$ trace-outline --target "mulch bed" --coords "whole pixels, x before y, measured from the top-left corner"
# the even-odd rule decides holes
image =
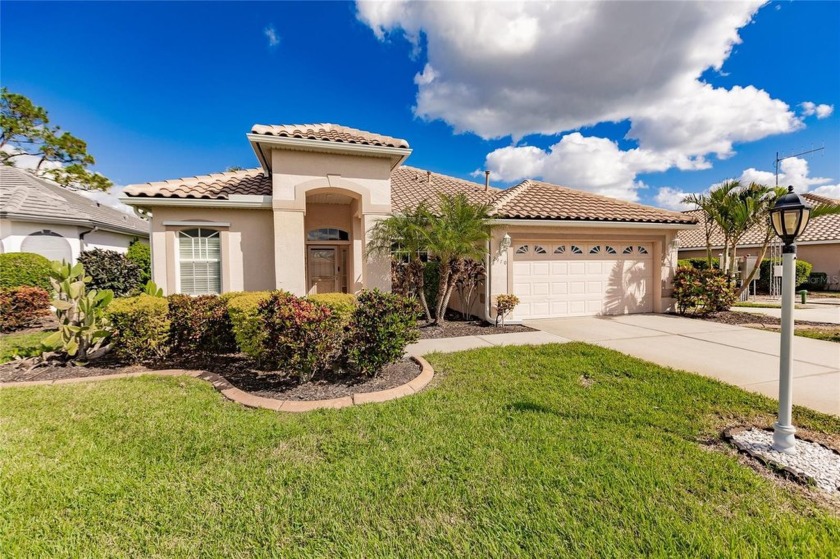
[[[151,367],[121,363],[109,354],[85,366],[50,364],[34,368],[28,363],[14,361],[0,365],[0,383],[12,383],[28,381],[42,381],[92,377],[124,373],[137,373],[168,369],[206,370],[221,375],[236,388],[259,396],[278,399],[307,401],[338,398],[360,393],[371,392],[397,387],[414,379],[422,370],[419,364],[407,358],[386,367],[375,378],[353,378],[340,376],[301,383],[285,372],[258,370],[253,361],[242,355],[229,355],[217,356],[212,359],[161,363]]]
[[[423,319],[417,322],[420,333],[420,339],[435,339],[468,336],[476,336],[509,333],[536,331],[534,329],[521,325],[497,326],[479,319],[464,321],[460,314],[449,311],[446,316],[446,321],[441,325],[429,325]]]
[[[733,325],[743,325],[773,327],[779,328],[781,323],[780,319],[762,314],[733,311],[723,311],[711,315],[703,316],[697,316],[685,315],[691,318],[699,318],[715,322]],[[817,328],[836,327],[838,326],[832,323],[795,320],[796,327],[813,327]]]

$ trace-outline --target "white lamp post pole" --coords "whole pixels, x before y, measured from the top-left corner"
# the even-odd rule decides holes
[[[795,262],[796,258],[795,245],[784,246],[783,263],[782,295],[780,356],[779,403],[778,421],[774,426],[773,448],[780,452],[795,453],[795,429],[792,424],[792,346],[794,334],[793,315],[795,283]]]

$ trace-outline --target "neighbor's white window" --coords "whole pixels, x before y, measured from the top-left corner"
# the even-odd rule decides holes
[[[179,232],[180,292],[193,295],[210,294],[217,294],[221,292],[220,270],[220,254],[221,250],[219,232],[208,229],[192,229]]]

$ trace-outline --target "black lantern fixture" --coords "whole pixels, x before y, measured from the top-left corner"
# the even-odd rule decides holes
[[[770,211],[770,222],[777,236],[781,238],[784,244],[784,252],[795,252],[794,242],[805,230],[809,221],[811,207],[803,202],[799,195],[793,191],[793,186],[788,186],[788,193],[778,199]]]

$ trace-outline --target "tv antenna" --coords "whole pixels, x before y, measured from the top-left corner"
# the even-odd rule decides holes
[[[824,146],[799,153],[784,156],[780,156],[779,152],[776,152],[775,165],[775,186],[778,187],[779,185],[779,175],[780,163],[784,160],[820,151],[825,150]]]

